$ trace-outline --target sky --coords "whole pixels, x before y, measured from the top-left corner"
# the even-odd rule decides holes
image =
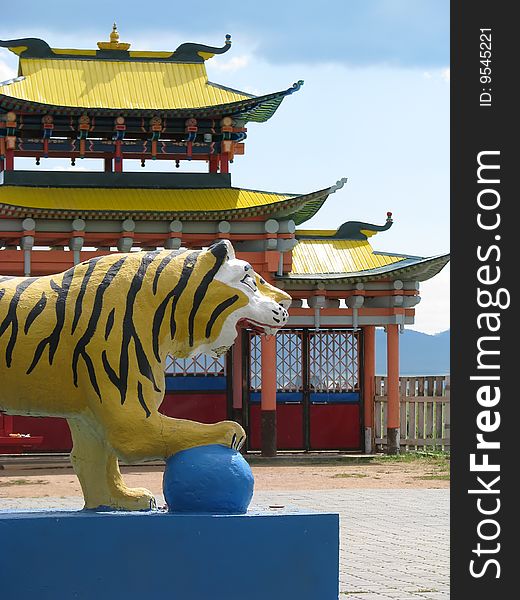
[[[393,228],[370,239],[375,250],[429,257],[449,251],[449,0],[323,0],[318,3],[298,0],[250,2],[200,0],[196,3],[156,0],[148,11],[141,2],[88,1],[79,17],[68,2],[26,0],[23,11],[12,11],[0,21],[0,39],[40,37],[56,48],[96,48],[96,42],[107,39],[115,19],[122,40],[132,43],[132,50],[172,50],[187,40],[221,47],[228,32],[232,37],[232,50],[206,62],[209,80],[258,95],[288,88],[301,78],[305,82],[300,91],[286,98],[272,119],[262,124],[249,123],[245,156],[236,158],[231,171],[234,186],[282,192],[306,193],[332,185],[340,177],[348,177],[347,185],[330,197],[322,209],[305,227],[333,229],[350,219],[383,225],[387,211],[393,212]],[[422,300],[417,308],[414,329],[432,334],[449,329],[449,265],[436,277],[420,286]],[[0,48],[0,81],[16,76],[17,56]]]

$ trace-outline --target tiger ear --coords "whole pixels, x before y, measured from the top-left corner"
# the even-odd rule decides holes
[[[235,253],[230,241],[228,240],[222,240],[209,247],[209,251],[218,259],[223,260],[228,259],[235,259]]]

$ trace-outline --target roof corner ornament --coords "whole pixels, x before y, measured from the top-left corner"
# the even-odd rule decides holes
[[[297,82],[293,83],[293,85],[287,90],[287,94],[289,94],[289,95],[299,90],[304,84],[304,80],[298,80]]]
[[[171,60],[175,62],[201,63],[217,54],[223,54],[231,48],[232,43],[230,34],[226,34],[224,46],[220,47],[213,47],[201,44],[188,42],[180,45],[174,52]]]
[[[50,46],[44,40],[36,38],[17,38],[19,39],[0,40],[0,46],[8,49],[12,52],[20,56],[32,58],[43,58],[52,57],[54,54]]]
[[[330,189],[329,193],[334,193],[338,190],[344,187],[345,184],[348,180],[348,178],[344,177],[340,179],[335,183],[335,184],[330,187]]]
[[[344,223],[331,235],[306,234],[304,232],[296,237],[301,240],[308,239],[331,240],[365,241],[377,233],[388,230],[393,225],[392,213],[387,211],[387,217],[384,225],[377,225],[356,221],[349,221]],[[330,188],[331,193],[342,187],[346,181],[346,178],[343,178]]]
[[[363,222],[351,221],[345,223],[341,225],[332,237],[335,239],[360,240],[366,240],[376,234],[376,233],[388,230],[393,225],[392,213],[387,211],[387,217],[384,225],[376,225]]]
[[[130,48],[131,44],[129,43],[124,43],[119,41],[120,37],[117,27],[116,21],[114,22],[110,36],[110,42],[98,42],[97,45],[100,50],[113,50],[126,51]]]

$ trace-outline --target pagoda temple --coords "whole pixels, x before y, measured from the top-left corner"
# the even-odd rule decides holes
[[[248,433],[247,450],[272,455],[278,450],[345,450],[373,452],[374,440],[375,327],[384,327],[387,335],[388,396],[387,451],[399,452],[399,332],[413,321],[421,283],[437,274],[450,261],[447,254],[428,258],[374,251],[369,238],[393,226],[391,212],[380,226],[351,220],[332,231],[300,229],[347,180],[341,179],[326,188],[297,195],[232,187],[230,165],[245,154],[248,122],[267,122],[285,98],[301,89],[302,80],[271,94],[256,96],[208,81],[205,61],[232,48],[229,34],[221,48],[186,42],[173,51],[138,51],[121,41],[115,24],[108,40],[89,50],[51,48],[44,40],[31,38],[0,41],[0,46],[19,55],[18,77],[0,84],[0,275],[49,275],[101,254],[165,248],[203,248],[222,238],[231,240],[238,257],[248,261],[261,276],[293,296],[288,325],[274,338],[243,329],[229,355],[217,359],[202,355],[182,360],[172,359],[167,366],[167,391],[161,409],[167,415],[209,422],[230,418],[241,421]],[[40,451],[68,451],[72,445],[65,420],[0,415],[0,452],[12,452],[15,447]],[[82,159],[102,159],[103,171],[45,171],[38,167],[42,158],[68,159],[72,166]],[[34,170],[18,170],[16,163],[19,156],[36,160]],[[141,160],[142,172],[125,171],[126,160]],[[200,172],[182,172],[184,161],[199,161]],[[162,161],[163,172],[146,171],[147,161]]]

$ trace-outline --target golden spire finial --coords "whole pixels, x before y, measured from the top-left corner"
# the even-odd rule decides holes
[[[131,47],[129,43],[123,43],[119,42],[119,38],[120,38],[116,22],[114,22],[112,30],[110,34],[110,42],[98,42],[98,48],[101,50],[127,50]]]
[[[117,29],[117,25],[116,22],[114,22],[111,34],[110,35],[110,42],[115,44],[119,43],[119,37],[120,37]]]

